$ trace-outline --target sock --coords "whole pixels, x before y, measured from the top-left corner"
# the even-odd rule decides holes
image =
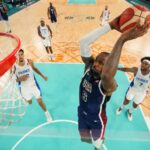
[[[133,107],[129,109],[129,113],[133,113],[134,110],[136,110],[136,108],[133,108]]]
[[[45,116],[46,114],[47,119],[52,119],[51,115],[50,115],[49,111],[45,111]]]

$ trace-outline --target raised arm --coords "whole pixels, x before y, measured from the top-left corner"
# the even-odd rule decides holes
[[[102,80],[102,85],[105,91],[109,93],[114,91],[116,88],[116,83],[114,79],[114,77],[116,73],[118,66],[122,50],[124,43],[128,41],[136,38],[142,36],[148,31],[149,25],[147,25],[147,24],[142,27],[138,24],[137,25],[134,29],[132,29],[123,33],[117,41],[113,48],[113,49],[104,65],[102,72],[101,78]]]
[[[94,60],[92,56],[92,49],[90,47],[91,44],[103,35],[110,31],[111,29],[110,25],[109,24],[105,24],[103,27],[99,27],[94,30],[83,37],[80,41],[80,54],[82,59],[85,64],[85,67],[88,68],[93,61]]]
[[[82,59],[85,64],[85,69],[89,67],[90,65],[94,60],[92,56],[92,48],[91,50],[90,45],[94,42],[99,38],[113,29],[118,30],[116,31],[120,31],[119,28],[118,24],[119,18],[121,16],[118,16],[109,23],[106,23],[104,26],[96,28],[96,29],[86,35],[82,38],[81,37],[80,44],[80,54]]]
[[[38,74],[45,80],[47,81],[49,79],[41,73],[39,69],[35,67],[33,61],[32,60],[28,60],[29,63],[33,70]]]
[[[138,68],[136,67],[129,68],[125,67],[123,68],[118,68],[118,70],[125,72],[130,72],[136,74],[138,70]]]

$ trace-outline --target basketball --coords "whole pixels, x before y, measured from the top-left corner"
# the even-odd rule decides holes
[[[119,25],[121,32],[123,32],[127,30],[135,27],[138,20],[140,19],[140,25],[144,25],[145,22],[146,24],[146,22],[150,24],[150,14],[149,10],[145,7],[141,5],[135,5],[132,7],[130,7],[123,11],[123,12],[120,17],[119,24]]]

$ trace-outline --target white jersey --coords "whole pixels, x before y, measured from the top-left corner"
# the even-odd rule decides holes
[[[48,28],[45,24],[45,26],[40,26],[40,31],[42,36],[45,37],[45,38],[50,36],[50,33]]]
[[[25,65],[24,66],[20,66],[17,64],[14,65],[15,69],[15,73],[16,77],[21,77],[19,76],[27,75],[28,77],[26,81],[23,81],[19,82],[19,86],[24,87],[35,86],[36,84],[36,79],[35,79],[32,67],[29,65],[28,60],[25,60]]]
[[[143,92],[148,90],[148,88],[150,84],[150,73],[146,75],[142,75],[141,70],[141,69],[139,66],[136,76],[135,75],[134,79],[131,83],[131,87],[132,86],[138,90],[139,91],[143,91]]]
[[[103,19],[108,20],[109,18],[109,14],[110,14],[109,10],[104,10],[102,16]]]

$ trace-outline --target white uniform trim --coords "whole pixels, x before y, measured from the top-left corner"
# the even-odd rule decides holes
[[[91,44],[103,35],[112,30],[111,29],[111,28],[109,24],[107,22],[104,26],[96,28],[95,30],[89,33],[83,37],[80,41],[80,53],[82,57],[91,57],[92,53],[91,55],[90,43]]]
[[[102,128],[100,137],[96,140],[94,141],[93,137],[92,140],[92,142],[95,147],[99,149],[100,148],[101,148],[103,140],[102,137],[103,132],[104,128],[104,126],[101,116],[102,106],[104,102],[106,95],[102,92],[101,87],[101,81],[100,81],[98,86],[99,86],[100,93],[103,95],[102,105],[101,103],[100,108],[99,116],[102,124]]]

